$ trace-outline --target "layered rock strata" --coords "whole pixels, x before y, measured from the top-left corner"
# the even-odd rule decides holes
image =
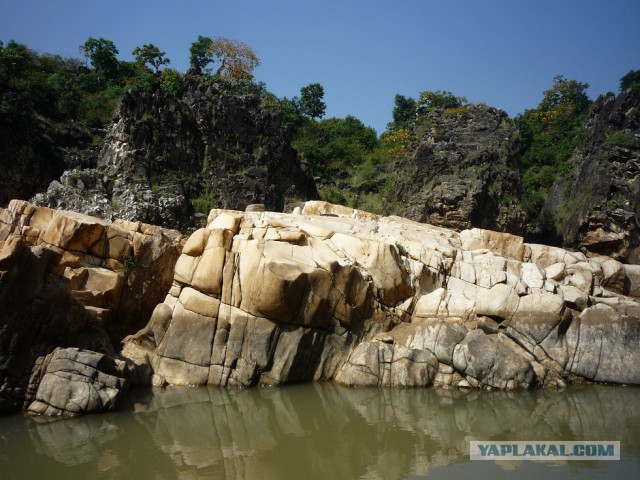
[[[478,229],[456,232],[395,217],[383,217],[322,202],[307,202],[302,210],[289,214],[212,210],[207,227],[196,231],[187,241],[175,268],[173,284],[164,302],[156,307],[147,326],[126,340],[123,353],[137,364],[137,382],[158,384],[239,386],[268,385],[311,380],[330,380],[347,385],[420,386],[428,385],[508,389],[542,386],[554,387],[584,380],[618,383],[640,383],[640,266],[625,265],[607,257],[591,257],[553,247],[524,243],[521,237]]]

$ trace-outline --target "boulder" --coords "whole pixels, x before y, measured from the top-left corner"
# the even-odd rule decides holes
[[[59,416],[70,417],[88,413],[94,413],[114,410],[128,388],[132,370],[127,362],[108,355],[75,348],[57,348],[43,360],[41,364],[34,371],[30,388],[35,394],[26,409],[30,415]]]

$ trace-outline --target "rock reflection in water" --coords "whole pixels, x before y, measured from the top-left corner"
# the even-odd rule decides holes
[[[67,478],[92,478],[99,471],[101,479],[137,475],[141,478],[291,478],[312,474],[318,478],[399,478],[428,475],[434,468],[467,462],[469,440],[621,440],[623,456],[631,456],[635,466],[640,455],[640,389],[615,387],[585,386],[564,391],[504,392],[467,392],[426,389],[360,389],[317,384],[245,390],[230,390],[214,388],[168,388],[164,390],[138,392],[132,399],[131,408],[125,412],[43,424],[21,419],[0,418],[0,462],[19,478],[36,478],[38,468],[49,474],[59,470]],[[27,469],[12,458],[13,438],[21,438],[22,448],[37,453]],[[570,475],[595,466],[595,462],[567,462],[565,474]],[[520,464],[510,464],[509,468],[520,468]]]

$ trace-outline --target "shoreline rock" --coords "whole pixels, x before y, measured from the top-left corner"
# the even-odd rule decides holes
[[[173,287],[144,329],[126,339],[123,354],[139,366],[139,382],[156,385],[214,385],[242,387],[322,380],[357,386],[429,386],[501,389],[556,387],[582,381],[640,384],[640,310],[634,266],[615,263],[604,257],[589,257],[557,248],[524,243],[521,237],[478,229],[456,232],[395,217],[382,217],[325,202],[308,202],[295,214],[211,210],[208,226],[193,233],[176,265]]]
[[[37,386],[29,382],[33,369],[58,347],[73,347],[115,355],[123,336],[142,327],[170,287],[175,263],[181,251],[184,237],[178,232],[136,222],[107,221],[72,212],[36,207],[24,201],[12,200],[7,209],[0,209],[0,411],[18,409]]]
[[[145,385],[217,385],[225,387],[244,387],[324,380],[352,386],[500,389],[561,388],[571,383],[588,382],[640,384],[640,266],[526,242],[520,237],[476,228],[459,232],[395,217],[385,217],[324,202],[308,202],[293,214],[254,211],[212,210],[206,226],[185,239],[180,233],[138,223],[105,221],[79,214],[37,207],[17,200],[0,213],[0,341],[3,362],[0,369],[0,409],[26,408],[32,413],[58,417],[113,409],[130,383]],[[114,348],[137,323],[143,328],[125,338],[121,355]]]

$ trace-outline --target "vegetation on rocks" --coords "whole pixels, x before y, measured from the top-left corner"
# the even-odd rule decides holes
[[[301,88],[298,96],[278,98],[252,77],[260,61],[255,51],[242,41],[216,36],[198,36],[189,49],[190,70],[183,74],[172,68],[165,52],[152,43],[134,48],[134,61],[120,61],[117,45],[105,38],[89,38],[79,49],[85,60],[37,53],[13,40],[0,46],[0,139],[4,146],[0,162],[6,172],[0,188],[0,205],[14,198],[29,198],[55,181],[53,196],[70,184],[95,185],[114,212],[129,203],[117,195],[120,183],[78,171],[105,165],[104,156],[114,152],[116,137],[125,133],[132,151],[119,153],[130,157],[164,126],[154,112],[168,109],[178,122],[177,132],[164,132],[171,139],[152,147],[154,158],[136,159],[147,164],[131,177],[140,183],[128,190],[135,197],[145,196],[144,207],[134,210],[146,220],[173,226],[197,225],[199,220],[170,222],[152,212],[159,209],[184,216],[204,214],[212,207],[241,207],[246,201],[267,202],[269,208],[290,209],[303,200],[319,194],[322,199],[380,213],[400,214],[453,227],[480,226],[526,235],[528,240],[584,247],[579,237],[610,222],[601,219],[588,226],[581,220],[595,205],[576,183],[586,157],[598,162],[598,171],[635,178],[629,163],[635,156],[637,128],[630,119],[623,127],[618,116],[594,133],[598,120],[589,113],[596,107],[586,94],[588,84],[557,75],[537,106],[512,119],[498,109],[471,103],[447,90],[423,91],[416,98],[396,94],[391,121],[381,135],[356,117],[325,118],[324,86],[315,82]],[[603,204],[603,218],[639,210],[633,191],[621,184],[608,193],[610,200],[632,195],[627,205],[624,201]],[[640,71],[631,70],[619,80],[625,107],[639,108],[632,102],[640,84]],[[305,189],[287,179],[287,164],[313,178]],[[185,132],[206,124],[211,121],[215,127],[197,133],[198,140],[185,140]],[[276,164],[276,179],[255,173]],[[80,196],[88,204],[97,199],[87,188]],[[598,100],[610,107],[617,97],[610,93]],[[170,172],[164,177],[154,170],[156,161]],[[113,122],[124,121],[124,130],[115,135]],[[230,185],[234,185],[234,200],[229,195]],[[626,220],[624,231],[635,228]],[[128,114],[139,123],[129,123]],[[216,121],[211,115],[226,115]]]

